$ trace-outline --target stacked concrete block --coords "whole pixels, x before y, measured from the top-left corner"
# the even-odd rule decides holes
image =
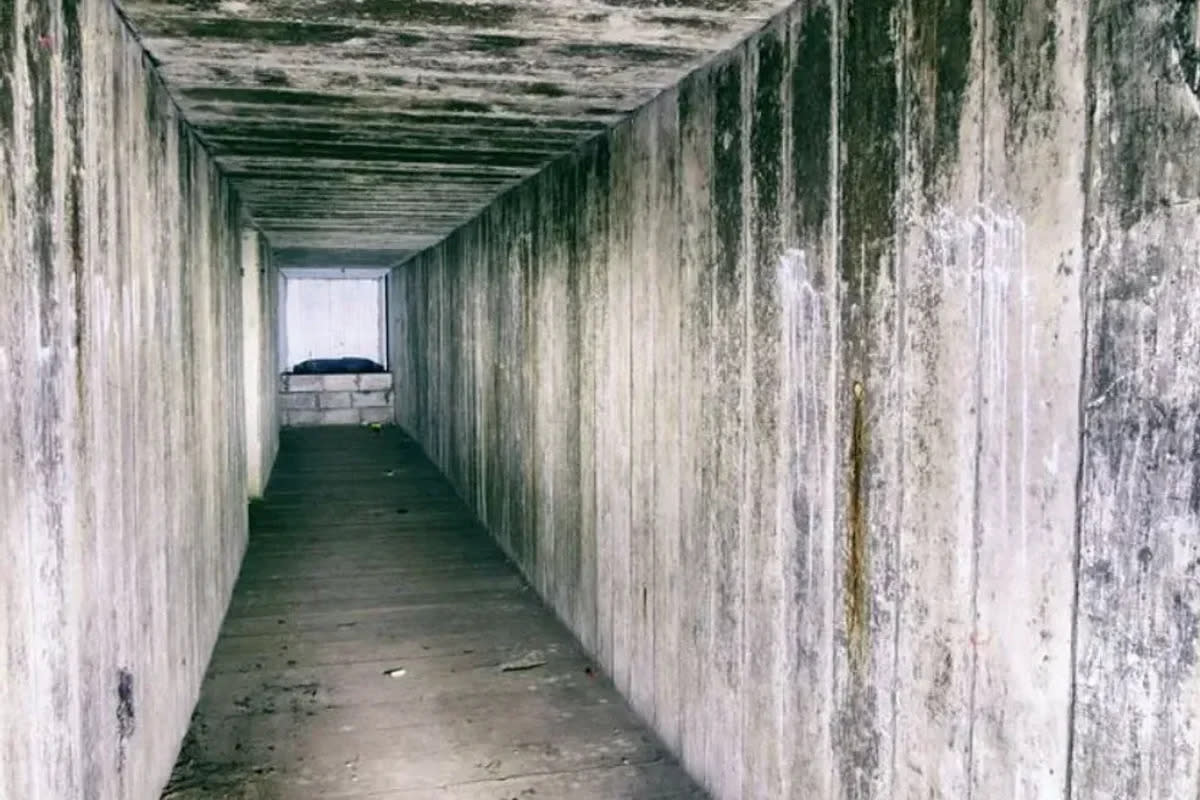
[[[354,425],[372,423],[389,423],[393,422],[392,375],[388,373],[312,375],[281,375],[281,401],[284,417],[284,425],[291,427],[325,425]]]

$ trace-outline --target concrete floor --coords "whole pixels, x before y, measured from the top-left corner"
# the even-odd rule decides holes
[[[397,429],[327,428],[286,431],[265,500],[252,508],[250,546],[185,745],[164,798],[488,798],[667,798],[703,797],[495,546],[414,442]],[[502,668],[545,661],[526,670]]]

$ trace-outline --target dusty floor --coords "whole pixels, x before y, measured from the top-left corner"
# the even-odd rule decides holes
[[[459,798],[472,800],[703,797],[519,576],[418,448],[398,429],[328,428],[286,431],[266,500],[252,508],[250,546],[185,746],[164,798],[308,799],[313,798]]]

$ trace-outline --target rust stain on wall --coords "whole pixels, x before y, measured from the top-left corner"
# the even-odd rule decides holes
[[[862,383],[856,381],[853,386],[853,407],[849,461],[850,469],[848,489],[847,528],[847,561],[845,585],[847,642],[851,664],[858,667],[865,663],[868,643],[869,605],[867,555],[866,503],[864,481],[866,452],[865,390]]]

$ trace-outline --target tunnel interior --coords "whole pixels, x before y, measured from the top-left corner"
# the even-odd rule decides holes
[[[367,797],[444,798],[1123,798],[1179,800],[1200,788],[1200,167],[1200,9],[1195,0],[12,0],[0,3],[0,767],[0,796],[35,800]],[[349,357],[370,361],[340,372],[312,362]]]

